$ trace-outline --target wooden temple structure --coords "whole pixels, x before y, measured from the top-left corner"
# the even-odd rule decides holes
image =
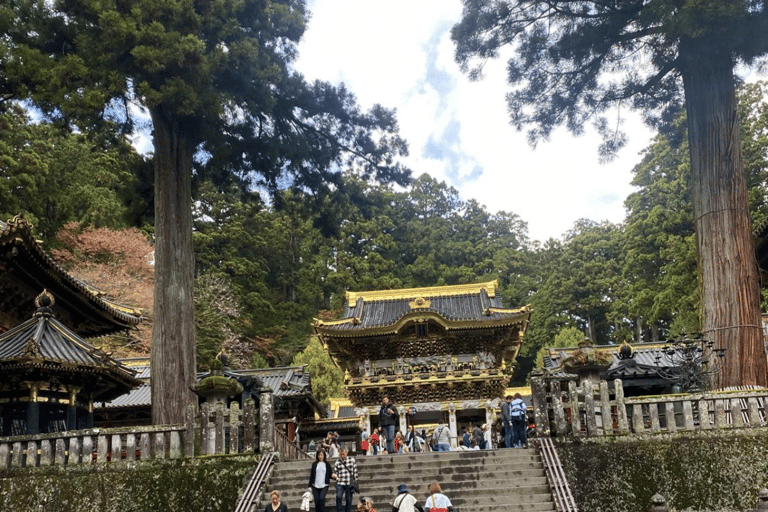
[[[0,222],[0,376],[0,436],[30,434],[89,427],[93,425],[94,402],[115,398],[140,384],[132,371],[86,340],[128,329],[142,321],[142,315],[139,310],[114,303],[94,288],[70,275],[47,254],[33,234],[33,226],[19,215],[8,222]]]
[[[345,373],[345,393],[355,408],[362,429],[370,429],[378,424],[378,412],[382,397],[387,395],[400,409],[400,429],[403,433],[412,424],[418,429],[430,428],[442,418],[449,426],[454,440],[461,427],[467,424],[493,423],[499,403],[511,377],[513,363],[517,357],[530,316],[530,307],[502,308],[497,281],[476,284],[365,292],[347,292],[343,318],[332,321],[315,320],[314,329],[334,361]]]

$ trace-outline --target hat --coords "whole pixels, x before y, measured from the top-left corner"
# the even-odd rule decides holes
[[[365,503],[368,502],[373,503],[373,501],[370,497],[364,496],[366,497],[361,497],[360,500],[361,503]]]
[[[408,489],[406,484],[400,484],[398,487],[398,494],[407,493],[408,493]]]

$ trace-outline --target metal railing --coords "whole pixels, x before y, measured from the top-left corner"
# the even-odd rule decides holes
[[[234,512],[248,512],[256,499],[261,488],[269,474],[270,469],[273,461],[273,454],[269,453],[262,457],[237,504]]]
[[[558,512],[579,512],[572,494],[565,474],[552,439],[548,437],[544,437],[536,440],[536,444],[539,449],[545,469],[547,477],[554,499]]]

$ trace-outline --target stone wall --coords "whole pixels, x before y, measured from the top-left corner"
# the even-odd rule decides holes
[[[768,486],[768,428],[757,429],[741,429],[637,437],[619,436],[584,438],[558,442],[557,449],[580,511],[599,512],[646,512],[650,509],[651,497],[658,492],[665,497],[671,511],[751,511],[756,507],[758,492]]]
[[[234,510],[240,493],[255,469],[259,455],[226,455],[174,460],[159,460],[82,466],[14,469],[0,472],[0,510],[19,512],[35,511],[58,512],[130,512],[171,511],[217,512]]]

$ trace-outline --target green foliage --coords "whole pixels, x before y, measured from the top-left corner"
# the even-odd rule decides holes
[[[76,222],[85,227],[108,227],[114,229],[126,227],[128,211],[124,196],[135,186],[132,171],[143,164],[143,160],[125,141],[111,136],[106,132],[93,132],[87,135],[75,134],[49,123],[32,123],[27,114],[18,106],[12,104],[0,108],[0,218],[7,220],[22,210],[44,239],[51,240],[61,227],[70,222]]]
[[[317,337],[312,336],[306,348],[295,356],[291,364],[295,366],[304,365],[311,376],[311,380],[312,392],[319,402],[327,402],[329,398],[342,397],[342,392],[344,376],[340,369],[336,367],[327,351],[323,346]]]
[[[226,277],[209,272],[199,275],[195,281],[195,319],[197,358],[198,369],[213,368],[212,364],[216,356],[222,349],[226,341],[234,335],[232,327],[234,322],[239,316],[239,305]]]
[[[536,355],[536,369],[542,369],[544,365],[543,357],[547,354],[547,348],[566,348],[577,347],[579,343],[583,341],[585,337],[583,331],[575,327],[567,327],[560,330],[554,337],[551,342],[545,346],[540,348]]]

